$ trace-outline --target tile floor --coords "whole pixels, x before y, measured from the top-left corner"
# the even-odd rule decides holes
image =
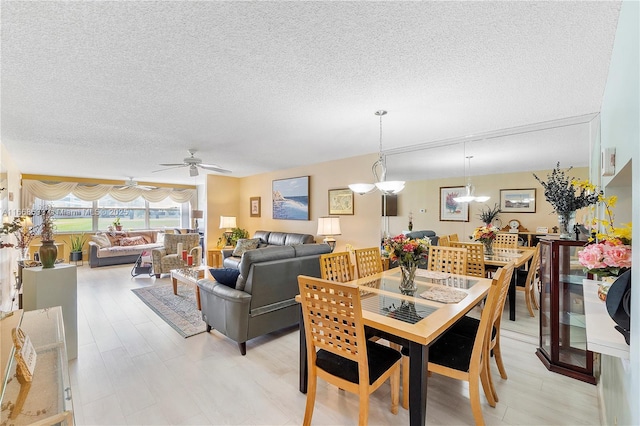
[[[78,269],[78,299],[79,355],[70,365],[76,424],[84,425],[301,425],[306,397],[298,391],[298,332],[295,328],[251,340],[245,358],[240,355],[236,344],[215,332],[184,339],[140,301],[130,290],[134,288],[170,282],[167,275],[160,279],[130,276],[131,265],[90,269],[87,265]],[[492,366],[500,401],[494,409],[483,400],[485,423],[497,425],[551,425],[600,424],[596,387],[547,371],[535,355],[537,338],[504,329],[502,342],[508,380],[501,380],[493,362]],[[465,383],[434,375],[428,379],[427,423],[446,425],[473,424]],[[358,401],[355,395],[344,393],[320,381],[313,421],[314,425],[352,425],[358,422]],[[401,408],[397,416],[390,413],[389,385],[385,385],[371,397],[370,425],[409,424],[408,412]],[[525,313],[524,304],[519,304],[519,313]]]

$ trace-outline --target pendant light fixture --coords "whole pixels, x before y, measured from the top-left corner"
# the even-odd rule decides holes
[[[368,193],[377,188],[381,192],[386,195],[398,193],[404,189],[405,181],[386,181],[386,175],[387,169],[386,162],[386,158],[383,154],[382,145],[382,116],[387,114],[387,111],[383,110],[379,110],[374,113],[380,117],[379,157],[372,167],[372,172],[376,181],[374,184],[368,183],[359,183],[347,185],[354,193],[362,194]]]
[[[471,182],[471,160],[474,156],[467,156],[465,157],[468,161],[468,177],[467,182],[465,188],[465,195],[463,196],[455,197],[453,200],[460,203],[468,203],[473,201],[478,202],[485,202],[491,198],[488,196],[475,196],[475,188]],[[466,155],[466,143],[464,147]]]

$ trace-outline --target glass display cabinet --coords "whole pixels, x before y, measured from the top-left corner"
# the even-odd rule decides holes
[[[587,347],[583,287],[583,281],[587,276],[578,260],[578,252],[584,247],[585,241],[566,240],[550,237],[540,239],[541,275],[540,312],[540,342],[536,353],[546,367],[551,371],[590,383],[595,385],[596,381],[593,372],[594,368],[594,354]]]

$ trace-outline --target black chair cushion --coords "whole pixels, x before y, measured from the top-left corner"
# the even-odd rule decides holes
[[[330,374],[340,377],[352,383],[359,383],[358,363],[322,349],[317,352],[316,366]],[[371,341],[367,341],[367,349],[370,386],[396,362],[401,358],[401,354],[396,350],[386,346],[381,345]]]
[[[429,362],[448,367],[460,371],[469,371],[471,356],[475,340],[475,336],[471,337],[448,331],[429,347]]]

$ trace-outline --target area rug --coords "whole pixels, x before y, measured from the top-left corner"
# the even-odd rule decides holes
[[[201,313],[197,308],[195,293],[193,286],[178,283],[177,295],[173,295],[173,289],[171,284],[161,285],[156,285],[132,290],[139,298],[161,318],[181,335],[186,338],[206,331],[206,325],[202,318]]]

